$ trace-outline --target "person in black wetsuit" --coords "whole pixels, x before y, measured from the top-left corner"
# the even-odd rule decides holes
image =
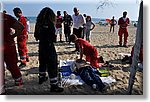
[[[47,80],[49,78],[46,75],[46,71],[47,71],[49,76],[51,88],[51,92],[62,92],[63,90],[63,88],[58,85],[58,72],[57,59],[57,55],[54,44],[53,43],[55,39],[55,24],[56,18],[55,14],[52,9],[48,8],[50,7],[46,7],[42,9],[37,18],[35,29],[34,36],[36,40],[39,40],[39,84],[41,84]]]

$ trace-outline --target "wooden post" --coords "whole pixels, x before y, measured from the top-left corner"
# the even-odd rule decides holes
[[[135,74],[136,76],[136,71],[138,67],[139,54],[140,52],[141,45],[143,42],[143,1],[141,1],[140,6],[140,8],[138,20],[138,24],[136,34],[136,39],[134,47],[134,51],[132,60],[132,64],[130,70],[130,75],[128,87],[128,94],[132,94],[132,89],[134,84]]]

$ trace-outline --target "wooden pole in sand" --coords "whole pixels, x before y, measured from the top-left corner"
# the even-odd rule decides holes
[[[136,71],[138,67],[138,62],[139,56],[141,45],[143,42],[143,1],[141,1],[140,6],[139,16],[138,20],[138,24],[136,34],[136,39],[134,47],[134,51],[132,60],[132,64],[130,70],[130,75],[128,89],[128,94],[132,94],[132,89],[134,84],[135,74],[136,76]]]

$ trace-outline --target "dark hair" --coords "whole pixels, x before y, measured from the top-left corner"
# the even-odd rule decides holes
[[[57,15],[60,16],[61,15],[61,11],[57,11]]]
[[[124,10],[123,15],[128,13],[126,12],[128,11],[125,11]]]
[[[74,7],[73,11],[78,11],[80,10],[76,7]]]
[[[56,16],[52,9],[48,8],[50,7],[46,7],[42,9],[37,17],[37,21],[36,19],[37,22],[36,23],[40,25],[43,25],[45,22],[50,23],[48,22],[53,22],[55,25],[56,17]]]
[[[17,7],[13,9],[13,12],[16,13],[22,13],[21,9]]]
[[[91,22],[91,16],[87,16],[86,19],[86,23],[88,20],[89,17]]]
[[[6,10],[3,10],[3,13],[7,13]]]
[[[75,34],[71,34],[73,35],[70,35],[69,40],[70,41],[72,42],[73,40],[74,42],[77,37]]]
[[[63,13],[67,13],[67,11],[63,11]]]
[[[85,14],[82,15],[85,17],[87,17],[87,15]]]

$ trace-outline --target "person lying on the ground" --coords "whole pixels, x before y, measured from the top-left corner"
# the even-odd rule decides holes
[[[92,68],[92,66],[84,60],[78,59],[72,64],[71,71],[72,69],[72,71],[77,73],[86,84],[92,87],[92,88],[97,90],[100,91],[104,90],[105,86],[106,86],[102,81],[100,78],[99,74],[97,72],[96,74],[96,69],[94,68]]]
[[[86,57],[86,61],[89,62],[90,62],[91,66],[96,68],[100,68],[99,63],[104,63],[103,57],[101,55],[99,58],[98,53],[98,52],[96,48],[93,46],[87,41],[81,38],[76,38],[78,37],[74,34],[73,33],[70,37],[70,41],[76,44],[79,48],[80,55],[80,59],[84,58],[83,57],[84,54]]]

